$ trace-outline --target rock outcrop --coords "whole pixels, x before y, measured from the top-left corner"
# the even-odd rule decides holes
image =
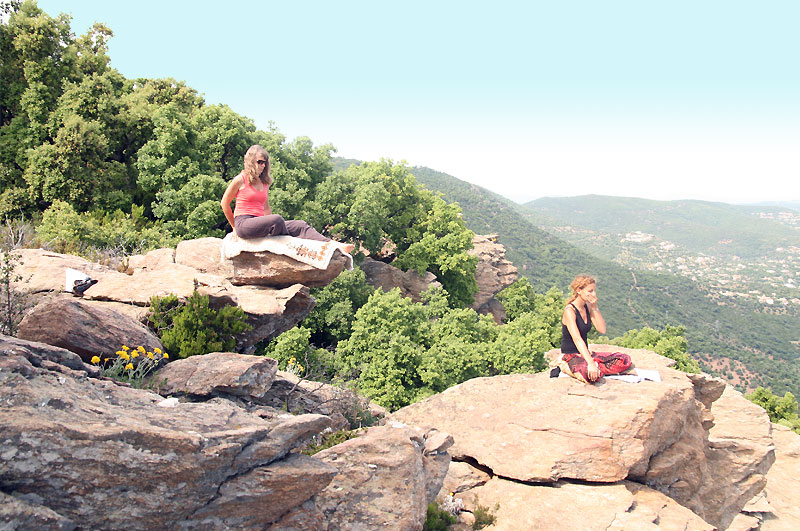
[[[441,283],[437,281],[433,273],[427,272],[422,276],[414,270],[403,271],[389,264],[366,257],[359,266],[364,272],[368,283],[372,286],[387,292],[395,288],[399,288],[402,296],[410,298],[415,302],[422,302],[421,293],[432,287],[441,287]]]
[[[318,269],[289,257],[266,252],[243,252],[231,259],[233,270],[232,283],[236,285],[261,285],[281,288],[300,283],[309,287],[317,287],[327,285],[340,274],[348,266],[350,259],[337,249],[334,253],[326,269]]]
[[[64,348],[80,355],[85,362],[90,362],[93,356],[106,357],[113,357],[123,344],[135,347],[140,345],[150,352],[155,348],[163,349],[161,342],[150,330],[137,320],[110,307],[95,305],[69,295],[63,294],[41,302],[22,320],[19,326],[18,337],[25,340],[41,342]]]
[[[493,480],[524,485],[526,493],[530,483],[541,483],[562,492],[563,485],[587,482],[621,485],[623,480],[647,487],[647,499],[659,499],[650,489],[682,505],[713,526],[726,528],[751,497],[761,490],[774,455],[769,436],[770,425],[765,413],[728,387],[721,399],[719,381],[706,376],[690,376],[667,367],[674,363],[651,352],[593,344],[595,351],[613,350],[628,352],[637,367],[659,370],[662,381],[633,384],[607,378],[595,385],[587,385],[570,378],[549,378],[548,374],[500,376],[470,380],[422,402],[403,408],[391,416],[394,420],[444,431],[453,435],[452,459],[475,465]],[[536,503],[532,515],[521,515],[505,528],[524,528],[537,517],[548,522],[542,504]],[[476,490],[484,505],[506,488],[480,486],[466,491]],[[626,494],[622,514],[630,507],[632,497]],[[730,417],[713,411],[732,411]]]
[[[127,266],[129,275],[78,257],[36,249],[23,249],[16,251],[22,255],[23,264],[19,270],[25,280],[18,287],[31,293],[38,302],[45,302],[64,289],[65,270],[69,268],[78,270],[99,281],[86,292],[82,303],[71,305],[72,309],[85,315],[102,312],[99,308],[103,307],[136,319],[143,319],[151,297],[173,294],[181,298],[189,297],[197,285],[199,293],[209,296],[212,306],[237,305],[243,309],[252,329],[237,336],[237,350],[250,353],[257,342],[276,336],[294,326],[313,309],[314,299],[310,296],[308,286],[302,283],[304,273],[296,274],[291,278],[299,282],[280,289],[253,285],[236,286],[231,283],[233,268],[230,263],[221,263],[219,259],[220,238],[203,238],[181,242],[176,249],[158,249],[141,256],[130,257]],[[45,327],[35,335],[26,333],[26,337],[54,344],[66,345],[64,336],[80,336],[82,328],[77,322],[73,330],[71,320],[59,322],[64,328],[48,338]],[[113,352],[123,344],[141,344],[145,339],[131,328],[131,337],[124,334],[117,336]],[[309,277],[309,284],[317,285],[319,277]],[[60,301],[52,304],[68,306],[64,301]],[[307,267],[297,262],[299,271]],[[332,275],[336,267],[323,274]],[[336,258],[346,260],[339,252]]]
[[[62,527],[77,526],[96,529],[232,528],[260,530],[300,509],[330,482],[338,470],[321,461],[292,452],[331,423],[322,415],[278,415],[268,421],[220,397],[201,403],[181,402],[164,408],[164,398],[155,393],[89,377],[77,355],[39,344],[8,340],[4,335],[0,339],[0,385],[3,391],[0,437],[0,490],[20,502],[5,521],[61,522]],[[55,373],[56,359],[71,365]]]
[[[320,461],[337,467],[339,471],[328,486],[316,498],[316,504],[323,514],[329,530],[364,529],[379,529],[418,530],[423,528],[427,506],[441,487],[450,460],[447,450],[453,441],[449,435],[434,431],[424,431],[399,424],[369,428],[365,434],[315,454]]]
[[[499,324],[505,320],[505,310],[494,296],[517,279],[517,269],[505,256],[505,247],[497,242],[497,235],[476,235],[473,239],[473,249],[468,253],[479,258],[476,270],[476,280],[479,290],[475,296],[475,300],[472,308],[483,314],[491,314]]]

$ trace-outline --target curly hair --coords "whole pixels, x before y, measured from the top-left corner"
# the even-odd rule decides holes
[[[592,284],[596,284],[596,280],[592,277],[587,275],[577,275],[570,285],[570,287],[573,293],[567,304],[572,302],[577,299],[579,291]]]
[[[244,155],[244,169],[249,181],[251,185],[258,179],[266,186],[270,186],[273,182],[271,175],[271,162],[269,153],[261,146],[256,144],[250,147]],[[266,160],[266,164],[263,170],[259,171],[257,160]]]

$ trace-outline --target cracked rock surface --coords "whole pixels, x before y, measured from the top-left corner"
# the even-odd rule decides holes
[[[629,383],[606,378],[591,386],[570,378],[549,378],[549,373],[521,374],[473,379],[394,413],[391,419],[419,426],[435,428],[451,434],[455,441],[450,453],[457,462],[445,483],[449,492],[459,492],[467,500],[478,493],[485,506],[499,485],[546,485],[548,494],[567,486],[588,485],[586,500],[613,491],[608,484],[630,492],[629,482],[656,493],[715,527],[726,528],[745,505],[766,483],[765,475],[775,458],[767,414],[731,388],[724,391],[719,380],[706,376],[691,376],[668,367],[673,362],[651,352],[604,345],[591,345],[593,351],[619,351],[629,353],[636,367],[658,370],[662,382]],[[540,503],[504,513],[518,525],[500,529],[533,529],[534,520],[548,521],[548,510],[567,514],[583,505],[598,506],[593,502],[571,503],[567,497],[549,507]],[[653,512],[661,502],[654,494],[647,494]],[[599,528],[604,528],[621,519],[613,518]],[[627,500],[621,513],[629,513]],[[604,519],[611,512],[601,509]]]
[[[158,407],[165,398],[154,393],[92,378],[83,370],[78,357],[64,349],[0,337],[0,492],[15,499],[21,508],[11,515],[2,513],[0,523],[31,517],[56,522],[64,529],[74,524],[87,529],[120,529],[215,528],[262,529],[286,515],[300,511],[302,505],[324,488],[336,473],[336,467],[291,452],[330,424],[330,418],[320,415],[279,415],[267,421],[219,397],[202,403],[179,403],[173,408]],[[71,369],[52,360],[72,364]]]

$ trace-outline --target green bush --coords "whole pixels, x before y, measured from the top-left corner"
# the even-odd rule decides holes
[[[37,237],[42,244],[58,252],[74,254],[87,255],[90,249],[110,249],[120,254],[134,254],[161,247],[173,247],[178,241],[166,235],[160,226],[146,220],[143,215],[143,208],[133,204],[130,215],[118,210],[109,214],[101,211],[79,213],[69,204],[63,201],[57,200],[43,213],[41,224],[37,228]]]
[[[209,297],[198,292],[196,286],[192,294],[183,304],[174,294],[163,297],[153,297],[150,302],[150,323],[160,338],[166,350],[174,353],[180,358],[212,352],[229,351],[235,347],[235,335],[251,328],[245,321],[245,314],[241,308],[233,306],[225,306],[216,311],[209,307]]]
[[[426,520],[423,527],[423,531],[446,531],[458,520],[447,511],[440,508],[435,502],[431,502],[428,506],[426,516]]]

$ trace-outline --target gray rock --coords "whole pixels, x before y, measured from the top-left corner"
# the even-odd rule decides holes
[[[432,287],[441,287],[441,283],[437,281],[433,273],[427,272],[422,276],[414,270],[403,271],[389,264],[367,257],[358,265],[365,273],[367,283],[376,288],[381,288],[385,293],[395,288],[399,288],[402,296],[409,298],[416,302],[421,302],[421,293]]]
[[[63,294],[38,305],[23,319],[19,326],[18,337],[25,340],[39,342],[67,349],[77,354],[86,362],[90,362],[93,356],[106,357],[115,357],[114,353],[124,345],[135,347],[140,345],[150,352],[155,348],[163,349],[161,342],[149,329],[134,319],[111,308],[96,306],[67,294]]]
[[[302,459],[291,453],[330,424],[329,418],[320,415],[280,416],[268,422],[227,401],[218,398],[202,403],[180,403],[170,408],[158,407],[164,398],[151,392],[122,386],[110,381],[52,372],[43,367],[52,347],[27,342],[28,353],[41,361],[36,367],[22,353],[12,348],[0,348],[0,387],[4,399],[0,403],[0,486],[18,498],[44,506],[66,519],[92,529],[238,528],[261,529],[309,501],[333,474],[334,470],[313,460]],[[236,495],[244,485],[248,489],[247,496]],[[235,515],[225,510],[235,506]]]
[[[339,472],[327,487],[316,498],[316,505],[323,512],[329,530],[362,529],[422,529],[428,504],[441,487],[449,460],[446,450],[453,440],[446,436],[398,425],[369,428],[365,434],[315,454],[316,458],[337,467]],[[432,437],[430,447],[426,442]]]
[[[153,382],[167,382],[158,384],[160,393],[164,395],[190,395],[196,398],[211,398],[217,396],[235,396],[260,401],[271,387],[277,370],[277,362],[273,359],[261,356],[253,356],[227,352],[216,352],[173,361],[157,371],[153,377]]]

